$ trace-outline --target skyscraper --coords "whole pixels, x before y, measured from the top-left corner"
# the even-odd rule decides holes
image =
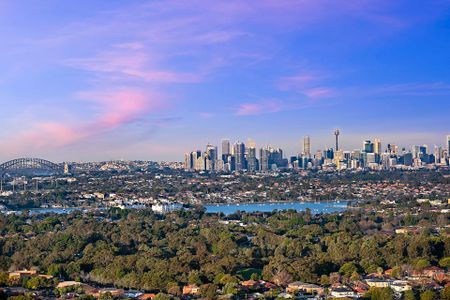
[[[258,162],[256,156],[256,149],[253,144],[251,146],[247,147],[246,162],[247,160],[247,170],[251,172],[253,172],[257,170],[258,168]]]
[[[379,138],[375,138],[374,143],[374,153],[380,155],[382,151],[381,146],[381,142]]]
[[[311,151],[310,138],[309,136],[305,136],[303,140],[303,152],[305,156],[310,157],[311,155]]]
[[[259,163],[261,172],[262,171],[268,171],[269,167],[269,150],[266,148],[261,148],[260,151],[260,161]]]
[[[447,150],[447,154],[448,152],[450,156],[450,135],[447,135],[447,144],[446,142]]]
[[[230,140],[228,139],[223,139],[221,143],[222,143],[222,157],[228,155],[232,154],[231,153]]]
[[[217,148],[216,146],[209,144],[206,147],[206,169],[209,171],[215,171],[216,169],[216,162],[218,157]]]
[[[369,140],[365,140],[363,144],[363,151],[366,153],[373,153],[374,151],[374,144]]]
[[[245,167],[245,144],[240,142],[238,142],[234,144],[234,154],[236,162],[235,161],[236,167],[236,171],[242,171]]]

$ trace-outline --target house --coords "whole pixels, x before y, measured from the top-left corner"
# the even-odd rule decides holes
[[[390,286],[392,290],[399,293],[407,291],[412,289],[411,285],[406,281],[402,280],[397,280],[393,282],[392,282]]]
[[[360,296],[364,295],[368,291],[370,287],[365,283],[361,281],[356,281],[351,284],[351,288]]]
[[[293,295],[292,295],[288,293],[280,293],[277,297],[278,299],[282,298],[280,299],[292,299],[294,298]]]
[[[66,288],[76,286],[78,286],[82,284],[81,282],[71,281],[62,281],[64,282],[59,282],[56,287],[59,288]]]
[[[34,276],[38,273],[37,272],[36,270],[28,270],[24,269],[26,270],[22,270],[14,271],[9,273],[9,279],[12,280],[19,280],[23,278]]]
[[[330,292],[330,295],[335,298],[348,298],[346,297],[352,298],[356,296],[354,292],[354,291],[347,287],[343,286],[342,287],[332,288]]]
[[[298,291],[303,292],[310,294],[323,294],[324,292],[324,288],[314,284],[306,283],[298,281],[289,284],[287,288],[287,292],[291,293],[296,292]]]
[[[196,285],[188,285],[183,287],[183,295],[199,295],[200,293],[200,288]]]
[[[86,291],[86,294],[94,296],[95,298],[99,298],[103,295],[108,293],[112,295],[110,296],[117,297],[121,297],[126,292],[122,289],[108,288],[104,288],[102,289],[93,289],[89,291]]]
[[[250,289],[255,289],[259,287],[259,283],[258,281],[250,280],[245,280],[247,281],[243,281],[240,283],[242,287],[244,287]]]
[[[371,287],[381,288],[385,288],[390,286],[391,281],[382,279],[370,278],[372,279],[367,279],[365,280],[368,286],[369,285]]]
[[[432,267],[425,268],[422,272],[423,276],[431,278],[435,278],[437,276],[441,275],[445,275],[445,270],[435,266],[430,266]]]
[[[146,293],[144,294],[143,294],[137,297],[139,298],[136,299],[143,300],[147,300],[151,299],[150,300],[155,298],[156,296],[155,294],[151,293]]]

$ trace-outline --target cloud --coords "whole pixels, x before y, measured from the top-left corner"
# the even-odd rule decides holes
[[[191,83],[200,81],[200,74],[185,72],[165,70],[161,70],[152,65],[151,59],[149,55],[143,51],[129,51],[129,48],[124,48],[123,51],[109,52],[103,53],[91,58],[77,59],[68,60],[67,64],[71,67],[84,70],[91,72],[95,75],[106,77],[105,79],[116,80],[125,80],[123,79],[138,80],[154,83]]]
[[[266,100],[266,101],[250,103],[246,103],[240,104],[235,113],[238,116],[261,115],[259,114],[271,113],[280,111],[284,108],[283,104],[279,101],[275,100]]]
[[[78,93],[78,98],[92,104],[96,113],[94,117],[87,121],[81,122],[57,122],[37,120],[32,123],[30,128],[14,136],[9,142],[7,147],[17,152],[39,150],[45,148],[49,148],[62,147],[83,141],[88,142],[91,138],[111,132],[127,125],[135,123],[149,114],[160,110],[166,107],[160,95],[157,94],[135,89],[124,88],[110,91],[90,91]]]
[[[312,100],[315,100],[323,98],[327,98],[332,97],[336,95],[336,91],[334,89],[325,87],[318,87],[316,88],[306,89],[302,91],[302,93]]]

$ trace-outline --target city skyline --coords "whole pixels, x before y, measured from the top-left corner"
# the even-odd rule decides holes
[[[361,146],[351,149],[345,149],[341,146],[339,138],[341,131],[336,128],[333,133],[335,140],[334,147],[317,148],[312,152],[311,136],[305,136],[302,141],[302,148],[295,153],[286,153],[284,149],[275,145],[259,145],[250,138],[246,144],[237,140],[232,144],[230,139],[222,139],[220,149],[214,144],[208,142],[205,151],[199,149],[184,153],[184,167],[186,171],[199,171],[231,173],[235,171],[240,172],[266,172],[291,169],[300,170],[335,170],[358,169],[386,170],[402,168],[421,168],[427,166],[440,166],[447,167],[450,163],[450,135],[445,136],[445,146],[439,145],[430,146],[425,144],[415,144],[409,149],[404,146],[387,142],[383,145],[382,140],[377,137],[372,140],[364,139]]]
[[[319,1],[264,0],[253,3],[238,1],[195,1],[189,4],[178,1],[88,1],[64,3],[49,0],[36,3],[0,0],[0,34],[4,42],[0,51],[0,161],[21,157],[40,157],[55,161],[101,161],[124,159],[179,161],[195,145],[205,145],[215,137],[228,136],[232,141],[249,136],[261,145],[273,144],[294,155],[303,146],[303,136],[311,136],[311,150],[336,146],[332,130],[340,127],[339,148],[348,149],[361,147],[361,139],[379,139],[409,148],[416,143],[445,146],[443,137],[450,133],[450,77],[449,2],[433,1],[412,4],[408,1]]]

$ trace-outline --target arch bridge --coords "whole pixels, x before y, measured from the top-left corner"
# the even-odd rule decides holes
[[[63,173],[63,168],[59,165],[50,161],[38,158],[18,158],[6,162],[0,165],[0,174],[11,172],[36,172],[57,173]]]

